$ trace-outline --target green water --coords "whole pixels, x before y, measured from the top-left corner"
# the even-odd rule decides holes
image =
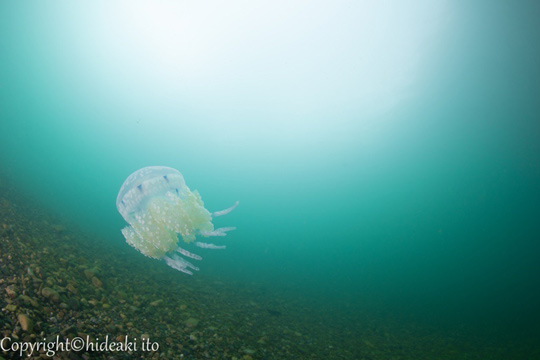
[[[199,265],[204,276],[258,284],[307,302],[353,312],[362,308],[436,327],[450,335],[458,330],[511,340],[538,336],[540,283],[540,46],[538,42],[540,7],[535,1],[413,2],[409,4],[366,2],[260,2],[202,5],[189,2],[5,2],[0,2],[0,173],[37,204],[95,234],[97,241],[107,241],[132,252],[133,257],[143,256],[127,246],[119,230],[126,225],[114,206],[118,190],[129,173],[146,166],[163,165],[179,169],[191,189],[198,189],[209,211],[221,210],[240,200],[240,206],[231,214],[216,220],[218,226],[237,226],[224,240],[227,250],[211,254]]]

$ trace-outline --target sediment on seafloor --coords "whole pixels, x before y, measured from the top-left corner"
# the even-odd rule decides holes
[[[116,351],[94,349],[56,353],[54,359],[177,359],[223,359],[240,360],[263,359],[474,359],[502,359],[508,354],[502,346],[487,348],[436,333],[408,322],[395,321],[383,315],[347,307],[356,303],[344,300],[345,306],[331,307],[285,289],[269,289],[268,284],[243,282],[214,276],[184,276],[161,262],[141,256],[124,243],[119,232],[113,240],[98,239],[77,229],[73,224],[66,223],[38,208],[29,200],[15,196],[15,191],[0,187],[0,339],[9,338],[11,343],[27,343],[65,341],[78,337],[97,344],[107,339],[118,343],[145,342],[158,343],[159,349],[142,351],[141,347]],[[0,359],[21,358],[16,351],[0,349]],[[35,359],[50,359],[43,349],[22,358]],[[519,358],[519,349],[512,349],[515,358]]]

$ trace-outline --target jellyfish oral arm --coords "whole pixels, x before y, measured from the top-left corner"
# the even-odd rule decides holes
[[[182,248],[178,247],[176,250],[176,251],[185,256],[196,260],[202,260],[202,257],[196,254],[190,252]]]
[[[212,217],[216,217],[225,215],[229,213],[235,209],[238,206],[239,202],[240,201],[236,201],[234,205],[229,208],[219,211],[214,212],[212,213]]]
[[[196,242],[195,241],[195,245],[201,248],[212,249],[226,249],[226,246],[224,245],[221,246],[210,243]]]
[[[231,231],[236,229],[236,227],[222,227],[224,228],[219,228],[212,231],[200,231],[200,233],[199,234],[205,237],[216,236],[226,236],[226,231]],[[235,209],[238,205],[240,201],[236,201],[234,205],[224,210],[218,211],[211,213],[212,217],[216,217],[225,215],[229,213]],[[208,247],[211,248],[213,247]]]
[[[228,235],[225,233],[228,231],[236,230],[236,227],[222,227],[224,228],[219,228],[212,231],[200,231],[200,235],[205,236],[203,237],[218,236],[224,236]]]
[[[200,269],[189,262],[173,253],[172,257],[164,256],[163,259],[167,264],[168,266],[172,267],[172,268],[190,275],[194,275],[191,271],[187,269],[188,267],[196,271]]]

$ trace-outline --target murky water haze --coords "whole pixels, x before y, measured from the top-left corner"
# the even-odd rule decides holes
[[[496,333],[504,338],[538,333],[540,177],[540,48],[537,42],[539,6],[534,2],[415,2],[409,6],[338,2],[312,6],[297,1],[284,11],[279,3],[243,4],[226,11],[217,4],[214,12],[196,5],[134,2],[123,18],[119,7],[102,2],[77,4],[59,1],[52,4],[3,3],[0,7],[0,156],[2,175],[38,204],[74,222],[101,241],[112,242],[131,251],[132,257],[143,256],[127,246],[119,230],[126,224],[115,209],[116,194],[125,178],[136,169],[155,164],[178,168],[190,189],[198,189],[209,211],[224,209],[239,199],[240,205],[232,214],[216,220],[219,226],[238,226],[224,240],[227,250],[205,255],[200,269],[204,276],[244,282],[354,314],[360,308],[452,329]]]

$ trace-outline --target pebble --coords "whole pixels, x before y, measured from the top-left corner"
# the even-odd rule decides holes
[[[20,295],[19,298],[21,300],[26,304],[30,304],[34,307],[39,307],[39,306],[38,302],[34,299],[26,295]]]
[[[73,297],[67,299],[67,304],[71,309],[78,310],[79,308],[79,303],[77,299]]]
[[[77,293],[78,295],[78,291],[76,287],[75,289],[75,286],[71,284],[68,284],[66,287],[67,290],[76,295]]]
[[[87,269],[84,270],[85,277],[89,280],[91,280],[94,276],[94,271]]]
[[[6,290],[7,295],[11,298],[15,298],[17,296],[14,285],[10,285],[8,286],[7,286],[5,290]]]
[[[27,270],[27,274],[33,278],[35,278],[36,277],[31,267],[28,267]]]
[[[195,318],[189,318],[185,323],[188,327],[192,328],[197,326],[199,322],[199,320]]]
[[[18,320],[20,324],[22,329],[30,333],[33,331],[34,324],[32,320],[25,314],[19,314],[18,316]]]
[[[51,288],[47,287],[44,287],[41,291],[42,296],[43,296],[55,302],[59,302],[60,298],[60,297],[59,293],[55,290]]]
[[[92,276],[92,281],[93,285],[99,288],[101,288],[103,284],[98,278],[94,276],[93,278]]]

